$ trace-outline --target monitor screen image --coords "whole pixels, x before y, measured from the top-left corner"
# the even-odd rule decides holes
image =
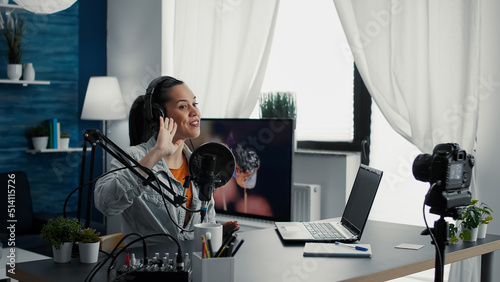
[[[233,153],[236,163],[235,172],[227,184],[216,189],[213,194],[217,213],[263,219],[275,221],[289,221],[291,216],[291,190],[293,182],[292,163],[294,148],[294,125],[292,119],[214,119],[206,118],[201,120],[199,137],[191,140],[195,148],[207,142],[217,142],[226,145]]]

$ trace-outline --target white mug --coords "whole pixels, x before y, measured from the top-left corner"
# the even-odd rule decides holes
[[[211,242],[212,250],[214,253],[219,249],[222,244],[223,236],[223,229],[221,224],[209,223],[200,223],[194,225],[194,236],[195,252],[201,252],[202,248],[202,236],[206,237],[207,232],[210,232],[211,236]],[[207,243],[208,245],[208,241],[206,239]]]

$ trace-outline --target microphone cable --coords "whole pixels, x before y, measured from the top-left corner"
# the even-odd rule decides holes
[[[167,202],[166,201],[164,197],[161,197],[168,216],[171,222],[182,232],[194,232],[194,228],[193,230],[188,230],[179,225],[173,218],[168,208]],[[161,189],[160,182],[159,177],[158,179],[158,174],[163,173],[167,173],[163,171],[159,171],[154,174],[155,181],[158,185],[158,189]],[[187,211],[194,212],[200,212],[200,210],[193,210],[189,209],[183,205],[179,206]],[[173,188],[170,177],[167,175],[166,177],[172,190],[172,186]]]

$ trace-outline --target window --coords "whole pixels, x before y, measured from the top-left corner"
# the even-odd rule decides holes
[[[362,151],[362,142],[366,142],[369,135],[369,115],[371,99],[360,78],[356,79],[356,86],[353,78],[355,70],[352,56],[332,0],[287,0],[280,3],[274,38],[267,69],[261,92],[282,91],[296,92],[297,102],[297,114],[296,137],[299,148],[310,149]],[[258,104],[251,117],[259,117]]]

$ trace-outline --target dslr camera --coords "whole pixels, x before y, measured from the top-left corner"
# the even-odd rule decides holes
[[[426,198],[425,204],[431,207],[430,212],[436,214],[446,216],[459,217],[459,213],[456,208],[469,205],[472,199],[472,196],[469,188],[472,176],[472,169],[475,163],[474,156],[467,154],[465,150],[461,150],[458,144],[454,143],[445,143],[436,145],[432,155],[426,154],[421,154],[416,157],[413,164],[413,174],[416,179],[423,182],[429,182],[432,186]]]

